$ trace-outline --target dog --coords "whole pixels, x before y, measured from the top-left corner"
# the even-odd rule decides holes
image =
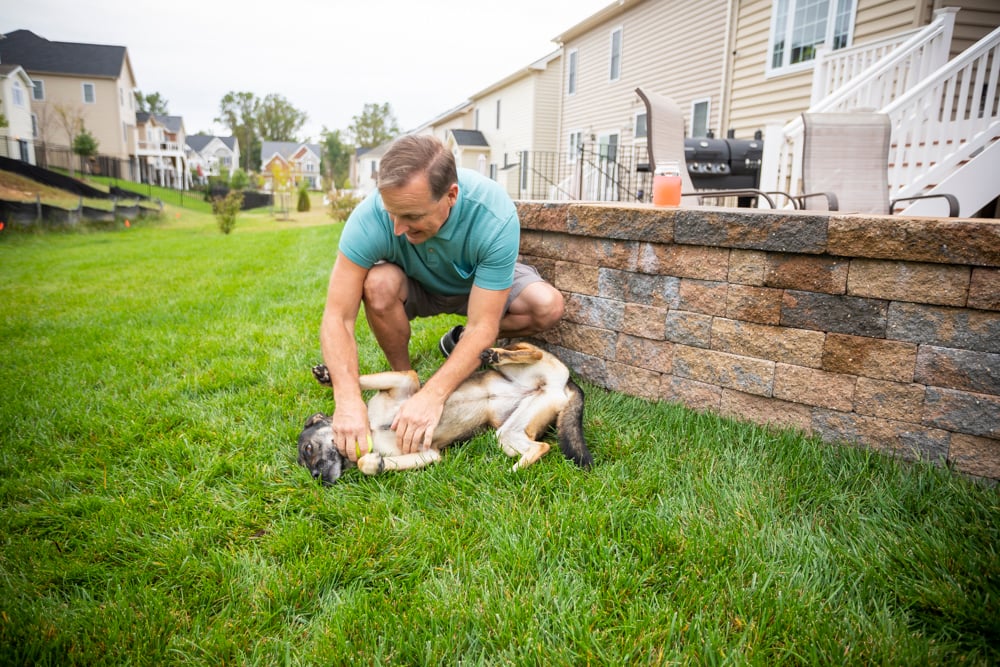
[[[390,427],[401,404],[421,388],[415,371],[377,373],[361,376],[359,385],[363,391],[377,391],[367,402],[371,437],[356,465],[365,475],[375,475],[387,470],[419,469],[441,460],[440,450],[456,442],[466,440],[487,427],[495,428],[501,449],[509,456],[519,458],[513,470],[529,467],[549,451],[550,446],[537,438],[555,423],[560,449],[566,457],[582,468],[589,469],[593,463],[583,435],[584,392],[571,380],[568,368],[552,354],[528,343],[520,342],[507,347],[486,349],[480,357],[489,367],[471,374],[447,399],[430,448],[416,453],[404,454],[397,446],[395,433]],[[298,438],[298,462],[326,485],[335,483],[344,470],[354,464],[340,454],[332,440],[331,417],[318,413],[308,418]],[[320,384],[331,385],[329,371],[325,365],[317,365],[311,371]]]

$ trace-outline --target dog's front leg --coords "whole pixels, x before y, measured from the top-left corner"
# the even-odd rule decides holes
[[[442,460],[438,449],[429,449],[420,452],[393,456],[387,456],[374,452],[362,456],[357,462],[358,469],[367,475],[377,475],[384,471],[397,470],[409,470],[422,468]]]

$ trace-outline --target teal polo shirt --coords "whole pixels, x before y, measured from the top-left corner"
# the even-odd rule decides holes
[[[435,236],[420,244],[412,244],[405,237],[394,235],[393,225],[377,190],[356,207],[347,220],[339,242],[339,250],[354,263],[367,270],[381,260],[400,266],[408,276],[421,284],[428,292],[443,295],[469,294],[473,285],[490,290],[503,290],[512,286],[514,269],[518,254],[520,225],[515,205],[500,185],[472,170],[458,169],[458,197],[446,221]]]

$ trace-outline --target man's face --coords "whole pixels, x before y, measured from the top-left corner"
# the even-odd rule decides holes
[[[382,189],[381,193],[383,204],[394,225],[394,232],[397,236],[404,235],[411,244],[420,244],[433,237],[447,220],[451,210],[457,199],[458,191],[458,184],[452,184],[448,191],[439,200],[433,197],[429,187],[427,175],[423,173],[415,175],[406,185],[399,187]]]

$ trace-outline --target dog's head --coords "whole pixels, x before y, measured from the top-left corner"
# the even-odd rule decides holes
[[[308,418],[303,429],[298,438],[298,463],[309,470],[313,478],[321,480],[324,485],[331,485],[341,476],[343,469],[348,462],[339,452],[333,443],[331,424],[331,418],[321,413],[317,413]]]

